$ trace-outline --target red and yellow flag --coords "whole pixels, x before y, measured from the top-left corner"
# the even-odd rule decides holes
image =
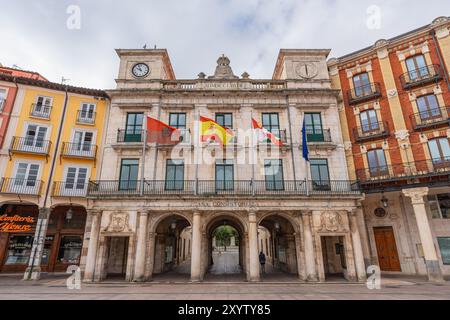
[[[231,129],[223,127],[213,120],[200,116],[200,123],[201,141],[203,142],[212,141],[219,142],[222,146],[226,146],[227,144],[231,143],[234,137],[234,133]]]

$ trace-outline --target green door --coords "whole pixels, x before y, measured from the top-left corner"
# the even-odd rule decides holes
[[[142,142],[143,119],[143,113],[128,113],[127,116],[126,129],[125,131],[124,142]]]
[[[305,113],[305,122],[307,137],[307,141],[310,142],[324,142],[324,134],[322,125],[321,114],[319,113]]]

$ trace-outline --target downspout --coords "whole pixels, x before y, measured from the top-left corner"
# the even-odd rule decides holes
[[[6,121],[5,131],[5,135],[3,137],[0,145],[0,149],[3,148],[4,140],[5,142],[6,135],[9,125],[10,121],[14,108],[16,99],[18,94],[19,86],[18,86],[16,77],[14,77],[13,80],[16,89],[9,114]]]
[[[450,91],[450,81],[447,67],[443,58],[442,53],[436,34],[435,30],[432,30],[430,33],[432,37],[436,47],[436,52],[438,56],[440,63],[442,67],[445,80]]]

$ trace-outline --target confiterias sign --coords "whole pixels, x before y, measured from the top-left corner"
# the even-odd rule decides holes
[[[31,216],[21,216],[17,215],[11,216],[5,214],[0,216],[0,232],[27,232],[31,231],[33,227],[35,222],[35,218]]]

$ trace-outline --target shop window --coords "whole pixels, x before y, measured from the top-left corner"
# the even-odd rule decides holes
[[[442,194],[438,195],[428,196],[428,201],[431,213],[433,219],[450,219],[450,194]]]
[[[443,265],[450,265],[450,237],[440,237],[438,238],[438,242],[440,249]]]
[[[82,236],[62,236],[58,254],[57,262],[67,264],[78,264],[80,258],[82,246]]]
[[[29,236],[11,235],[9,240],[9,244],[8,249],[5,265],[27,265],[31,252],[33,241],[33,236]]]

